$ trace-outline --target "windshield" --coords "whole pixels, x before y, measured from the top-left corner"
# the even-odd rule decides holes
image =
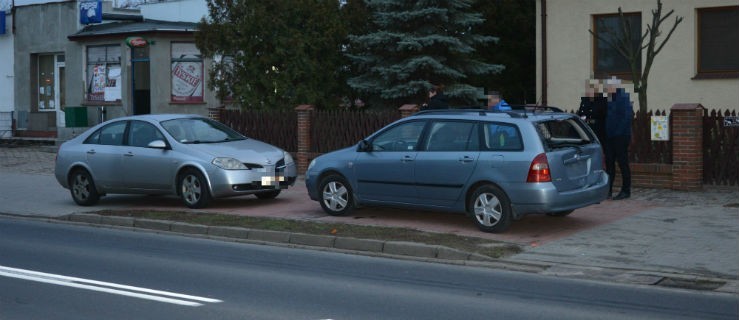
[[[206,118],[181,118],[161,122],[162,127],[176,140],[181,143],[212,143],[242,140],[247,139],[244,136],[219,122]]]

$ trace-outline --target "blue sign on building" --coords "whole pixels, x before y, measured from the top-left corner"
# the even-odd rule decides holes
[[[84,1],[80,2],[80,24],[102,23],[102,0],[98,0],[96,1]]]
[[[6,18],[5,11],[1,10],[0,11],[0,35],[5,34],[5,30],[7,29],[5,27],[6,23]]]

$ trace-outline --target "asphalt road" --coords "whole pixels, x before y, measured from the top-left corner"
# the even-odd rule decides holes
[[[545,319],[738,319],[739,303],[735,295],[621,285],[467,267],[359,256],[337,253],[237,243],[123,230],[116,230],[0,217],[0,319],[488,319],[492,318]]]

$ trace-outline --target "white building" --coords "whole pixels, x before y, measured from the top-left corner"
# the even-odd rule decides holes
[[[658,39],[664,39],[674,22],[675,16],[684,17],[663,49],[655,58],[648,81],[649,109],[668,110],[674,103],[700,103],[708,109],[739,110],[739,2],[735,0],[663,0],[663,16],[671,10],[675,11],[661,26],[662,36]],[[630,78],[629,70],[615,61],[617,52],[598,43],[588,30],[595,30],[599,22],[613,23],[618,21],[617,13],[619,7],[635,25],[640,25],[639,33],[643,33],[652,20],[652,10],[657,8],[657,1],[613,0],[537,0],[537,99],[543,103],[571,110],[577,108],[580,97],[584,95],[586,81],[592,77],[603,79],[614,75],[621,78]],[[638,110],[638,96],[632,96],[635,110]],[[642,63],[647,60],[643,54]]]

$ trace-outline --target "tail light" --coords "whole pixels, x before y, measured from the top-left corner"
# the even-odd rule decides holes
[[[531,183],[540,182],[551,182],[551,178],[549,166],[546,154],[542,153],[534,158],[530,166],[528,174],[527,182]]]

